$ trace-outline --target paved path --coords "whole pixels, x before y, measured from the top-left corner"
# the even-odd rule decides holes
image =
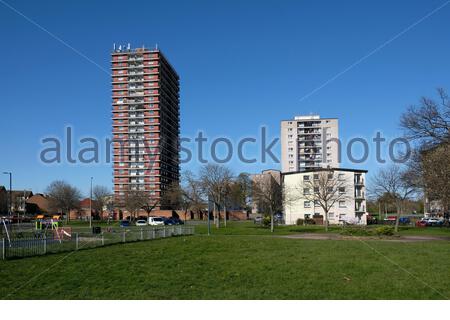
[[[355,236],[346,236],[338,234],[332,233],[325,234],[325,233],[301,233],[284,236],[280,236],[284,238],[296,239],[319,240],[370,240],[385,241],[408,242],[433,241],[450,241],[450,237],[446,236],[407,236],[385,237],[365,236],[361,237]]]

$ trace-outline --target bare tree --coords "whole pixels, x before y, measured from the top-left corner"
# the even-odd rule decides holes
[[[161,198],[155,194],[150,192],[144,192],[142,195],[142,201],[141,199],[142,204],[141,208],[147,213],[147,219],[149,218],[152,211],[159,206],[161,202]]]
[[[181,184],[177,183],[172,184],[166,194],[164,198],[164,203],[168,204],[174,209],[182,209],[184,213],[184,219],[186,222],[188,211],[193,211],[200,215],[201,211],[204,206],[205,201],[204,200],[200,181],[197,180],[195,176],[192,172],[188,170],[182,173]]]
[[[416,190],[413,184],[410,183],[407,171],[396,165],[392,165],[385,168],[380,169],[376,175],[372,178],[370,192],[381,197],[390,198],[395,203],[397,211],[396,215],[395,232],[398,232],[399,218],[403,211],[405,201],[414,195]]]
[[[418,189],[422,189],[427,197],[434,200],[440,200],[444,206],[444,210],[449,210],[449,205],[448,194],[450,194],[450,186],[445,178],[450,170],[450,165],[448,160],[447,162],[450,146],[450,99],[444,89],[437,89],[438,99],[421,98],[419,106],[412,106],[401,116],[400,125],[405,130],[405,137],[417,143],[415,148],[408,162],[408,171],[407,176],[410,184]]]
[[[251,206],[252,186],[252,181],[248,173],[240,173],[233,182],[230,187],[229,196],[231,203],[238,205],[246,210],[249,210]]]
[[[430,144],[434,145],[442,143],[448,143],[450,138],[450,100],[444,89],[439,88],[438,90],[439,101],[424,97],[420,98],[420,106],[410,106],[406,112],[401,116],[400,125],[405,130],[405,135],[408,139],[418,141],[422,144]]]
[[[109,189],[105,186],[97,185],[93,188],[93,200],[94,209],[101,213],[100,215],[103,219],[103,209],[106,205],[109,198],[111,194]]]
[[[61,212],[66,214],[67,223],[70,219],[70,211],[79,207],[79,205],[81,198],[81,191],[77,188],[62,180],[53,181],[47,188],[46,192],[49,198],[49,205],[52,210],[61,210]]]
[[[334,206],[341,201],[347,201],[351,199],[350,190],[352,186],[345,177],[341,178],[330,169],[327,169],[322,171],[314,172],[312,176],[308,175],[303,176],[303,179],[295,189],[296,190],[290,192],[291,201],[297,201],[301,199],[311,202],[313,206],[319,205],[324,213],[324,220],[325,230],[328,231],[329,223],[329,213]]]
[[[422,174],[424,186],[427,193],[428,198],[432,200],[439,200],[443,207],[445,213],[450,209],[450,161],[449,163],[450,155],[450,144],[444,143],[422,153],[422,159],[421,164],[423,169]]]
[[[146,196],[143,191],[134,190],[130,190],[125,193],[124,201],[125,208],[130,214],[130,220],[135,220],[139,212],[143,207],[145,203],[146,199],[145,200]]]
[[[266,174],[253,179],[252,186],[252,196],[254,200],[260,208],[269,213],[271,221],[271,232],[274,232],[274,214],[282,210],[282,188],[280,183],[270,174]]]
[[[214,164],[208,164],[201,168],[200,173],[200,179],[203,191],[213,203],[213,209],[216,226],[218,229],[220,226],[220,208],[224,201],[224,196],[233,177],[232,173],[230,169],[222,165]],[[225,217],[226,220],[226,214]]]

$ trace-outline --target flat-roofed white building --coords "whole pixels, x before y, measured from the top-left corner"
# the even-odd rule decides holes
[[[346,222],[353,224],[366,224],[367,219],[366,202],[365,196],[366,192],[365,179],[366,170],[358,170],[339,168],[322,168],[295,172],[282,173],[282,181],[285,200],[283,204],[285,224],[296,224],[297,220],[311,218],[319,216],[323,216],[325,221],[325,212],[321,204],[321,196],[319,192],[327,192],[320,189],[330,190],[330,202],[335,202],[328,212],[328,218],[329,224],[338,224]],[[328,175],[329,183],[325,189],[318,181],[324,173]],[[335,193],[331,196],[332,188],[336,189]]]

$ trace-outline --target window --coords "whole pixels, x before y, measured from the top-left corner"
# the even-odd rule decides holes
[[[309,195],[310,193],[310,189],[308,188],[304,188],[303,191],[304,196],[305,195]]]
[[[311,202],[309,201],[304,201],[304,208],[310,208],[311,206]]]
[[[346,202],[344,201],[339,201],[339,208],[346,208]]]
[[[340,194],[344,194],[345,192],[345,187],[339,187],[339,192]]]
[[[303,175],[303,180],[305,181],[309,181],[310,180],[310,176],[309,175],[305,175],[304,177]]]
[[[314,174],[314,180],[319,180],[319,174]]]
[[[344,180],[345,178],[345,174],[341,173],[338,175],[338,179],[340,180]]]
[[[334,213],[330,213],[332,212],[328,213],[328,217],[331,219],[334,219]]]
[[[320,202],[321,201],[315,200],[314,203],[315,207],[321,207]]]
[[[320,190],[319,191],[319,187],[314,187],[314,193],[319,194]]]
[[[328,173],[328,179],[333,179],[333,173]]]

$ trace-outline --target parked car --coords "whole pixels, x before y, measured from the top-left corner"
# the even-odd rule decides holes
[[[409,217],[400,217],[399,219],[399,223],[402,224],[407,224],[411,223],[411,221]]]
[[[147,221],[145,220],[137,220],[135,224],[137,225],[135,226],[145,226],[147,225]]]
[[[163,220],[164,218],[164,225],[175,225],[180,224],[176,222],[179,222],[175,219],[177,218],[170,217],[172,218],[168,218],[164,217]]]
[[[263,219],[263,218],[262,216],[258,216],[253,219],[255,225],[256,224],[261,224]]]
[[[432,226],[438,226],[443,224],[443,220],[441,220],[437,218],[428,218],[427,223],[427,225]]]
[[[281,223],[282,221],[283,215],[280,213],[278,213],[274,215],[274,221],[277,223]]]
[[[148,224],[153,226],[164,225],[165,223],[164,224],[164,219],[161,217],[149,217],[148,220]]]
[[[181,220],[181,219],[174,217],[168,219],[170,220],[174,223],[173,224],[177,225],[181,225],[185,223]]]
[[[427,226],[427,222],[423,220],[420,220],[416,221],[416,226],[419,227],[425,227]]]
[[[128,227],[130,226],[130,222],[127,220],[122,220],[120,223],[120,227]]]

